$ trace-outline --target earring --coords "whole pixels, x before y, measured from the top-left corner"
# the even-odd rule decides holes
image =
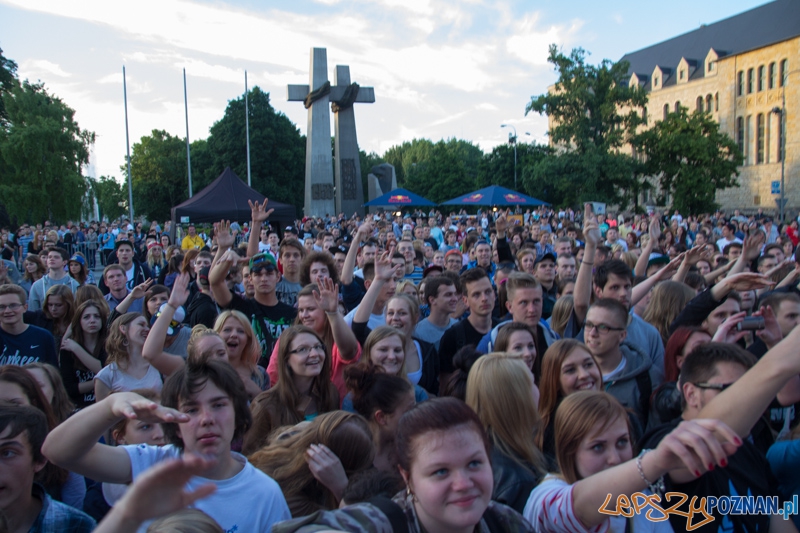
[[[411,500],[415,502],[417,501],[416,497],[412,491],[411,492],[410,486],[407,486],[406,493],[406,497],[411,499]]]

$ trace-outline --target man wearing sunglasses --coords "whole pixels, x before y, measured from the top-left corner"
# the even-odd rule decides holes
[[[605,390],[619,400],[621,404],[636,414],[642,429],[646,428],[648,420],[649,400],[652,392],[662,381],[661,374],[654,366],[649,356],[634,344],[625,342],[629,318],[628,309],[615,299],[605,298],[596,301],[588,310],[584,327],[584,342],[587,348],[595,358],[602,373]]]

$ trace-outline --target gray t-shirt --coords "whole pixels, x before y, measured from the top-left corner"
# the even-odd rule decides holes
[[[295,283],[289,281],[283,276],[276,286],[276,295],[279,301],[293,307],[296,306],[298,292],[302,289],[302,285],[299,282]]]
[[[441,338],[446,330],[459,321],[450,317],[448,324],[442,328],[435,325],[426,318],[418,323],[414,331],[414,337],[432,344],[435,346],[438,351]]]
[[[187,346],[191,335],[192,328],[184,324],[179,330],[177,334],[177,337],[172,344],[168,348],[165,345],[164,352],[173,355],[181,356],[185,360],[188,356]]]

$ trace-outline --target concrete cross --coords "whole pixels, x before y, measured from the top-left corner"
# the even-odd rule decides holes
[[[313,48],[311,52],[310,75],[310,85],[288,85],[288,101],[303,101],[308,110],[305,191],[305,215],[310,216],[323,216],[343,212],[349,216],[355,211],[363,214],[363,189],[360,177],[360,166],[354,116],[352,104],[375,102],[374,89],[350,84],[349,66],[337,66],[333,87],[327,79],[327,56],[325,48]],[[333,104],[335,116],[336,186],[334,190],[330,144],[330,118],[329,101]]]

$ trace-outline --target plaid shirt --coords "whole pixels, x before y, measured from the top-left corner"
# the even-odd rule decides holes
[[[54,500],[47,494],[42,486],[38,484],[33,484],[32,495],[42,501],[42,509],[28,533],[90,533],[96,526],[96,522],[89,516],[81,511],[60,502]]]

